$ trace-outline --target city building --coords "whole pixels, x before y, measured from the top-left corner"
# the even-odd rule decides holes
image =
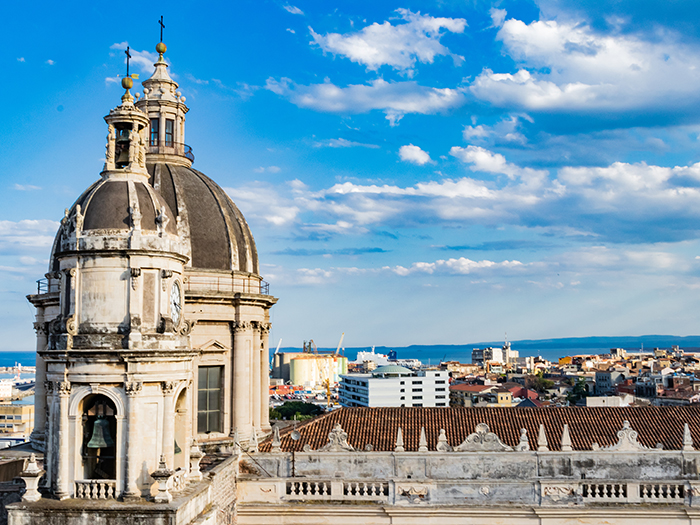
[[[324,388],[326,381],[330,381],[331,386],[340,380],[340,375],[348,373],[348,361],[346,357],[341,355],[319,353],[319,354],[296,352],[298,353],[276,353],[273,358],[272,378],[282,380],[286,383],[290,382],[295,385],[301,385],[307,388],[316,389]]]
[[[341,381],[339,385],[339,400],[341,405],[347,407],[449,407],[449,380],[447,371],[429,370],[415,372],[409,369],[395,365],[378,366],[371,374],[351,374],[341,376]]]
[[[34,405],[24,404],[14,404],[0,403],[0,434],[9,434],[13,437],[29,438],[31,433],[34,428]]]

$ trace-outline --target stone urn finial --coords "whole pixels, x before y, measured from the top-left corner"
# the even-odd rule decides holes
[[[161,454],[158,469],[150,475],[158,484],[158,493],[153,500],[157,503],[168,503],[172,501],[172,495],[169,493],[167,485],[174,472],[173,470],[168,469],[164,455]]]
[[[36,457],[34,453],[32,453],[29,459],[19,477],[24,480],[26,486],[26,490],[22,497],[22,501],[29,502],[35,502],[42,498],[38,490],[38,484],[41,477],[45,471],[39,467],[36,461]]]

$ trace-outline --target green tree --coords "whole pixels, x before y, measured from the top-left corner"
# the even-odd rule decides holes
[[[312,418],[323,413],[323,409],[319,406],[312,403],[308,403],[301,401],[287,401],[282,405],[273,409],[270,409],[270,419],[285,419],[289,420],[294,419],[301,421]]]
[[[571,405],[575,405],[578,401],[588,396],[588,391],[586,387],[586,382],[585,378],[580,377],[578,381],[574,386],[573,390],[567,394],[567,400]]]

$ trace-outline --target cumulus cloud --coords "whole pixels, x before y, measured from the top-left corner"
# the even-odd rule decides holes
[[[38,186],[27,184],[23,184],[15,183],[13,187],[15,190],[22,191],[32,191],[41,190],[42,188]]]
[[[55,63],[55,61],[51,59],[48,59],[46,62],[46,64],[50,65],[54,65]]]
[[[457,259],[453,258],[446,260],[438,260],[434,262],[418,262],[414,263],[409,267],[397,266],[388,269],[400,276],[406,276],[416,273],[425,273],[429,274],[438,273],[444,273],[462,275],[466,275],[479,272],[486,270],[511,270],[523,267],[523,263],[518,260],[497,262],[487,260],[475,261],[463,257]]]
[[[604,109],[617,112],[659,105],[685,107],[698,102],[696,87],[700,78],[700,60],[696,49],[682,42],[671,32],[658,35],[652,42],[630,34],[599,34],[588,25],[575,22],[548,20],[535,21],[529,24],[513,18],[503,21],[497,36],[503,43],[505,52],[520,64],[516,72],[501,73],[486,69],[473,81],[470,90],[476,97],[502,107],[517,107],[529,110],[588,111]]]
[[[306,86],[294,84],[290,79],[283,78],[279,80],[268,78],[265,88],[274,93],[285,97],[298,106],[322,112],[345,114],[365,113],[375,110],[383,111],[393,127],[405,114],[433,114],[443,112],[460,106],[465,103],[464,93],[462,89],[434,88],[419,85],[416,81],[397,82],[388,82],[382,79],[376,79],[367,84],[339,87],[327,80],[325,83]]]
[[[249,219],[291,229],[301,237],[323,239],[337,235],[361,234],[379,228],[400,228],[431,225],[503,227],[509,225],[555,234],[561,238],[584,238],[623,243],[668,242],[699,238],[697,225],[700,220],[700,163],[688,166],[665,167],[645,164],[616,163],[603,167],[572,166],[549,172],[520,166],[507,160],[503,155],[478,146],[454,147],[450,153],[476,175],[422,182],[406,186],[394,184],[365,184],[346,181],[314,192],[298,180],[281,187],[259,183],[227,190]]]
[[[406,72],[409,76],[413,75],[416,61],[424,63],[433,63],[435,56],[447,55],[452,57],[456,65],[462,64],[463,57],[453,54],[439,41],[444,32],[463,33],[467,21],[460,18],[437,18],[412,12],[407,9],[398,9],[397,12],[404,23],[393,25],[387,21],[382,24],[374,23],[356,32],[344,34],[332,33],[322,35],[309,28],[314,43],[324,51],[347,57],[352,61],[366,66],[370,70],[376,70],[384,65]]]
[[[399,150],[399,155],[402,161],[409,162],[421,166],[432,162],[432,161],[428,153],[424,151],[419,147],[412,144],[402,146]]]
[[[279,173],[281,170],[281,168],[273,165],[274,166],[270,166],[264,167],[262,166],[254,169],[253,171],[257,173],[262,173],[266,172],[271,173]]]
[[[26,62],[26,61],[24,57],[18,57],[17,60],[19,62]]]

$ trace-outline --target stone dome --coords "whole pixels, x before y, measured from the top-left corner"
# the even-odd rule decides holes
[[[206,175],[190,167],[179,164],[163,163],[147,164],[151,185],[157,190],[179,219],[185,250],[189,244],[190,268],[206,270],[237,271],[259,275],[258,255],[252,233],[242,214],[223,189]]]
[[[148,184],[144,177],[143,181],[112,178],[102,178],[90,186],[76,201],[68,211],[66,216],[69,220],[59,230],[54,241],[51,258],[51,271],[58,271],[58,262],[55,256],[59,253],[63,238],[75,232],[76,218],[80,210],[83,232],[108,232],[127,231],[132,228],[130,209],[137,207],[141,215],[140,226],[141,230],[154,232],[158,230],[161,210],[167,218],[165,222],[165,232],[177,236],[177,228],[175,215],[163,197]]]

